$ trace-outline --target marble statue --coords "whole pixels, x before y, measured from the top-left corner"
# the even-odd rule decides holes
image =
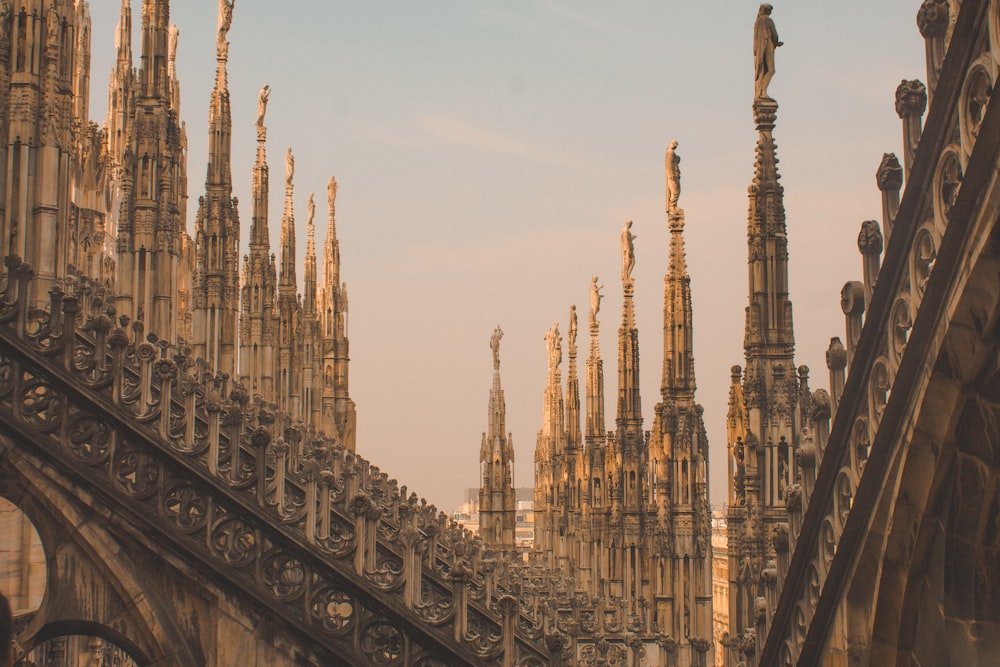
[[[218,21],[217,44],[219,46],[223,45],[226,41],[227,35],[231,27],[232,19],[232,14],[236,0],[219,0],[218,11]]]
[[[294,172],[294,157],[291,148],[288,148],[286,154],[285,162],[286,166],[286,186],[291,187],[293,182]]]
[[[171,25],[168,34],[168,60],[175,63],[177,54],[179,34],[180,31],[176,25]]]
[[[590,289],[590,320],[591,324],[596,323],[602,297],[600,290],[603,289],[603,285],[598,285],[598,278],[595,274],[592,278]]]
[[[577,323],[576,306],[571,304],[570,313],[570,320],[568,332],[568,349],[575,350],[576,346],[577,330]]]
[[[310,193],[307,203],[307,227],[312,227],[315,215],[315,211],[314,194]]]
[[[775,48],[783,44],[778,38],[774,22],[770,16],[773,9],[772,4],[764,3],[760,5],[754,27],[753,51],[755,64],[755,99],[768,99],[767,88],[775,73],[774,54]]]
[[[8,0],[0,0],[0,41],[5,41],[9,39],[8,22],[11,12],[11,8]]]
[[[558,321],[553,326],[546,334],[544,338],[546,343],[548,355],[548,364],[550,370],[555,370],[561,363],[561,344],[562,340],[558,328]]]
[[[265,84],[259,92],[256,123],[257,127],[263,127],[266,113],[269,96],[271,91],[270,86]]]
[[[676,211],[681,188],[680,183],[680,158],[675,151],[678,145],[677,139],[671,139],[665,157],[665,164],[667,191],[667,212]]]
[[[328,201],[331,203],[335,202],[338,190],[338,184],[334,176],[331,176],[328,182],[327,191],[328,189]]]
[[[634,246],[634,239],[638,237],[631,232],[632,220],[626,220],[625,225],[622,230],[621,236],[622,254],[622,278],[623,282],[629,282],[632,280],[631,275],[635,265]]]
[[[504,334],[500,326],[498,324],[491,337],[490,344],[493,356],[493,362],[494,370],[499,370],[500,361],[499,350],[500,341]]]

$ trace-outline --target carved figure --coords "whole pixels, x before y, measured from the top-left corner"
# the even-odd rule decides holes
[[[499,370],[500,359],[499,356],[499,349],[500,341],[504,334],[500,326],[498,324],[491,337],[490,344],[493,356],[493,360],[494,370]]]
[[[338,189],[338,184],[334,176],[331,176],[328,182],[327,191],[328,189],[328,201],[332,204],[335,200],[337,195]]]
[[[9,38],[9,20],[11,13],[11,8],[7,0],[0,0],[0,41],[6,42]]]
[[[315,211],[314,194],[310,193],[307,203],[307,227],[312,227],[315,215]]]
[[[784,44],[779,40],[773,20],[770,16],[773,9],[772,5],[767,2],[760,5],[754,27],[754,36],[753,51],[755,62],[755,99],[768,99],[767,88],[775,73],[774,49]]]
[[[286,166],[286,186],[291,188],[294,175],[294,157],[291,148],[288,148],[286,154],[285,162]]]
[[[544,338],[547,346],[548,356],[548,364],[550,370],[555,370],[561,363],[561,337],[558,328],[558,323],[554,323],[553,327],[547,332]]]
[[[217,46],[221,46],[225,43],[228,31],[230,30],[232,21],[232,14],[236,0],[219,0],[218,11],[218,21]]]
[[[632,280],[631,275],[635,265],[634,246],[634,239],[638,237],[631,233],[632,220],[626,220],[625,225],[622,230],[621,236],[622,254],[622,282],[629,282]]]
[[[577,327],[577,318],[575,305],[571,305],[570,316],[570,320],[568,334],[569,337],[568,342],[568,349],[575,351],[576,347]]]
[[[264,125],[264,121],[269,97],[271,90],[269,85],[264,85],[259,92],[256,125],[261,129]]]
[[[675,151],[678,145],[677,139],[672,139],[669,143],[665,158],[666,183],[667,187],[667,211],[671,212],[676,211],[681,188],[680,183],[680,158]]]
[[[603,287],[603,285],[597,285],[598,278],[596,275],[592,277],[592,282],[590,288],[590,320],[591,324],[596,323],[596,319],[600,308],[600,302],[602,298],[600,291]]]
[[[47,40],[47,48],[54,48],[57,44],[58,40],[59,18],[55,8],[51,7],[46,16]]]

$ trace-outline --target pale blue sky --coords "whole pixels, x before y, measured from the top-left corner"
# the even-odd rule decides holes
[[[358,405],[358,451],[443,510],[459,504],[464,488],[478,485],[478,455],[491,381],[490,333],[498,322],[504,329],[501,373],[517,458],[515,484],[530,487],[546,372],[544,333],[557,320],[564,335],[571,302],[585,315],[591,274],[605,284],[601,341],[607,384],[607,427],[613,430],[621,298],[619,232],[626,217],[636,221],[636,310],[640,329],[642,398],[647,430],[658,398],[662,355],[663,276],[668,266],[662,155],[671,136],[679,140],[689,268],[694,298],[698,401],[704,405],[712,453],[712,502],[725,502],[725,418],[730,366],[743,363],[743,314],[746,303],[746,195],[754,160],[752,26],[759,2],[746,0],[598,2],[450,0],[339,2],[237,0],[230,37],[229,77],[234,117],[233,173],[246,246],[257,92],[265,82],[273,87],[267,114],[272,248],[276,253],[283,197],[283,152],[291,145],[296,156],[295,199],[300,255],[305,252],[305,199],[317,192],[317,245],[325,234],[325,185],[330,174],[338,178],[337,224],[350,300],[351,392]],[[823,355],[830,338],[845,330],[838,297],[843,282],[861,277],[856,241],[860,221],[881,216],[874,174],[883,152],[901,152],[901,126],[893,107],[893,92],[901,78],[925,78],[923,43],[916,27],[917,0],[814,2],[776,3],[773,15],[782,41],[770,93],[781,104],[775,133],[786,196],[798,362],[812,367],[813,389],[829,385]],[[181,30],[178,65],[189,144],[189,226],[204,184],[208,101],[215,71],[216,3],[211,0],[176,0],[170,18]],[[93,0],[92,120],[104,122],[118,0]],[[134,28],[139,31],[141,1],[134,1]]]

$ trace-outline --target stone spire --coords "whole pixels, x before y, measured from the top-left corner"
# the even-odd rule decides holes
[[[771,17],[771,5],[762,4],[754,28],[756,93],[752,108],[758,134],[753,182],[750,187],[747,228],[749,281],[745,334],[745,368],[740,389],[734,386],[741,379],[739,366],[733,368],[727,432],[731,471],[728,529],[731,590],[730,601],[730,635],[741,638],[748,627],[762,627],[754,609],[767,608],[762,602],[777,595],[775,577],[763,577],[764,570],[772,568],[780,549],[787,551],[787,540],[779,544],[773,536],[787,533],[786,489],[795,477],[795,454],[800,438],[800,393],[808,390],[801,385],[794,363],[794,338],[791,302],[789,296],[787,230],[774,136],[778,104],[766,91],[774,72],[774,49],[781,45]],[[734,653],[727,660],[743,659]]]
[[[664,279],[664,356],[661,386],[661,396],[664,401],[683,399],[693,400],[695,385],[692,316],[693,312],[690,281],[687,269],[683,232],[685,220],[684,211],[676,206],[676,199],[671,203],[671,181],[676,182],[679,195],[679,169],[676,176],[672,175],[671,168],[678,169],[677,165],[672,163],[672,159],[679,160],[675,155],[670,159],[678,142],[672,141],[668,153],[667,167],[668,199],[667,216],[670,235],[670,263],[668,272]]]
[[[321,296],[321,310],[323,346],[323,399],[321,429],[328,434],[337,436],[343,445],[352,451],[355,447],[356,419],[356,406],[349,393],[349,341],[347,335],[348,304],[346,283],[341,283],[340,247],[336,231],[336,201],[338,186],[336,179],[331,176],[328,183],[328,224],[323,253],[323,286]]]
[[[317,260],[315,248],[315,227],[314,223],[315,211],[314,194],[310,193],[307,205],[308,214],[307,219],[307,245],[304,263],[304,284],[303,307],[305,314],[315,316],[317,305]]]
[[[537,436],[535,452],[535,548],[542,553],[551,567],[560,554],[555,519],[560,474],[564,461],[566,445],[563,398],[562,394],[560,365],[562,360],[562,339],[557,322],[545,335],[548,363],[547,382],[543,400],[543,425]]]
[[[285,198],[280,237],[280,270],[278,276],[277,299],[277,315],[279,328],[277,369],[278,377],[276,390],[280,409],[293,414],[300,414],[301,384],[301,361],[297,353],[296,338],[300,323],[301,309],[297,296],[295,233],[293,202],[294,157],[290,147],[286,153]]]
[[[172,341],[177,336],[180,272],[184,270],[181,262],[184,240],[184,211],[186,204],[186,160],[184,134],[171,107],[180,102],[171,100],[168,70],[169,54],[169,2],[165,0],[143,0],[141,65],[135,82],[112,93],[113,98],[120,95],[124,104],[114,108],[113,115],[127,114],[120,125],[111,128],[114,132],[113,142],[117,142],[121,131],[119,170],[111,201],[117,200],[117,240],[116,307],[119,314],[144,321],[146,330]],[[124,67],[126,38],[123,29],[130,23],[129,14],[123,6],[118,68]]]
[[[259,397],[266,402],[274,401],[274,367],[277,350],[276,289],[276,274],[274,258],[270,251],[268,220],[269,169],[266,159],[266,139],[265,112],[270,88],[266,84],[260,91],[256,127],[257,149],[252,179],[252,215],[248,256],[244,258],[240,329],[240,377],[252,397]]]
[[[516,497],[513,479],[514,450],[511,435],[506,432],[505,411],[505,401],[500,378],[500,364],[499,347],[503,332],[498,325],[492,334],[490,344],[493,356],[493,381],[489,396],[488,431],[483,433],[480,456],[482,478],[479,496],[480,534],[486,546],[503,551],[514,551],[516,544]]]
[[[211,96],[208,120],[208,162],[205,185],[205,195],[199,199],[199,206],[195,223],[195,266],[193,322],[194,353],[209,362],[209,368],[233,376],[235,371],[237,320],[239,309],[239,240],[240,228],[236,201],[232,194],[231,160],[232,120],[227,70],[228,41],[217,47],[217,65],[215,83]]]
[[[642,417],[639,384],[639,363],[638,332],[635,321],[633,294],[635,283],[631,275],[635,262],[633,241],[636,236],[631,233],[632,221],[627,219],[622,231],[622,245],[623,265],[622,278],[624,298],[623,302],[622,323],[619,329],[618,389],[617,423],[619,435],[634,444],[638,444],[642,439]]]

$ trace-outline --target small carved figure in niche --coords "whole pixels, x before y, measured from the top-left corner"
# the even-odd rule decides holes
[[[592,282],[590,288],[590,323],[592,324],[596,323],[599,310],[602,297],[600,290],[603,289],[603,285],[597,285],[598,278],[596,275],[592,277]]]
[[[499,325],[497,325],[491,337],[490,344],[493,356],[493,360],[494,370],[499,370],[500,361],[499,352],[499,345],[504,333]]]
[[[638,237],[632,233],[631,229],[633,222],[627,219],[621,233],[622,257],[622,280],[627,283],[632,280],[631,275],[635,265],[634,246],[634,239]]]
[[[9,22],[11,14],[11,8],[7,0],[0,0],[0,42],[4,42],[8,40],[9,36]]]
[[[18,21],[18,44],[17,67],[17,71],[23,71],[26,66],[26,47],[27,43],[26,28],[26,16],[22,10],[22,12]]]
[[[226,40],[227,34],[231,27],[232,19],[232,14],[236,0],[219,0],[218,13],[218,21],[217,44],[221,46]]]
[[[257,118],[256,123],[257,127],[263,127],[267,108],[268,101],[271,90],[269,85],[264,85],[259,92],[257,114]]]
[[[47,33],[46,46],[51,49],[56,47],[58,40],[59,22],[59,17],[54,7],[51,7],[46,16],[46,25]]]
[[[772,4],[764,3],[760,5],[754,27],[754,36],[753,51],[755,62],[755,99],[769,99],[767,89],[775,71],[774,54],[775,48],[782,46],[784,42],[779,41],[774,22],[770,15],[773,9]]]
[[[665,159],[666,182],[667,188],[667,211],[672,212],[677,210],[677,206],[681,189],[680,182],[680,168],[679,166],[680,158],[675,151],[678,145],[677,139],[672,139],[669,144],[666,152]]]
[[[286,168],[286,186],[291,188],[294,175],[294,157],[291,148],[288,148],[286,154],[285,160]]]

